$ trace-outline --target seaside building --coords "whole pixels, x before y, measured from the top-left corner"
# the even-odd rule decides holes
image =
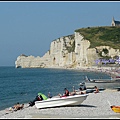
[[[120,21],[118,21],[114,20],[114,18],[113,16],[111,26],[120,26]]]

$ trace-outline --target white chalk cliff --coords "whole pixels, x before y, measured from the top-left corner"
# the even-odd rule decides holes
[[[78,32],[76,32],[72,35],[70,35],[59,38],[51,42],[50,49],[47,53],[43,54],[45,55],[41,57],[39,56],[35,57],[31,55],[32,56],[27,56],[23,54],[22,54],[16,58],[18,59],[15,62],[15,67],[17,68],[21,67],[22,68],[74,68],[89,67],[93,65],[95,65],[95,60],[98,59],[98,55],[97,51],[100,51],[105,48],[106,49],[109,51],[108,54],[108,56],[114,57],[115,55],[119,56],[120,52],[119,49],[114,49],[108,46],[101,46],[94,48],[89,48],[90,46],[90,42],[87,40],[83,38],[85,37]]]

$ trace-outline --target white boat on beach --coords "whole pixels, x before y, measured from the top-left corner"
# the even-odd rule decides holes
[[[44,108],[53,107],[64,106],[79,105],[87,98],[88,94],[82,94],[78,95],[73,95],[65,97],[56,97],[48,98],[47,100],[37,101],[35,102],[35,106],[38,108]]]
[[[109,89],[120,88],[120,79],[90,79],[86,77],[85,84],[86,88],[91,87],[97,86],[99,88]]]

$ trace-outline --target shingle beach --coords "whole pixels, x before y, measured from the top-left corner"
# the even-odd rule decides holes
[[[27,103],[25,104],[23,109],[22,110],[18,110],[13,112],[9,111],[9,108],[4,109],[6,110],[1,110],[0,112],[0,116],[1,120],[3,118],[9,119],[7,118],[20,118],[27,119],[25,118],[34,119],[39,119],[37,118],[44,119],[57,119],[55,118],[62,119],[73,119],[77,118],[86,119],[88,118],[93,119],[91,118],[96,119],[96,118],[99,119],[119,119],[120,117],[120,113],[116,113],[110,108],[110,104],[112,105],[116,105],[120,106],[120,91],[119,91],[115,89],[105,89],[107,90],[100,91],[100,92],[95,94],[94,92],[92,93],[88,93],[88,96],[80,105],[76,106],[58,107],[51,108],[37,109],[35,105],[31,107],[29,107],[29,103]],[[96,71],[102,72],[106,72],[107,74],[116,75],[120,74],[120,71],[113,71],[105,69],[101,69]],[[90,69],[94,71],[96,70],[94,69]]]
[[[16,111],[12,112],[8,111],[7,109],[3,110],[0,111],[0,118],[28,118],[32,119],[41,118],[50,118],[48,119],[58,118],[62,119],[67,118],[71,119],[78,118],[99,118],[97,119],[106,118],[112,118],[116,119],[120,118],[120,113],[116,113],[111,109],[109,104],[108,101],[109,101],[111,105],[120,105],[120,91],[105,89],[107,90],[102,91],[99,93],[89,93],[89,95],[86,100],[83,101],[83,103],[77,106],[63,107],[48,108],[42,109],[37,109],[34,105],[33,107],[29,107],[28,108],[29,104],[25,104],[24,108],[21,110]]]

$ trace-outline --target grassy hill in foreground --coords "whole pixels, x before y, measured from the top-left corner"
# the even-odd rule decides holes
[[[89,47],[94,48],[97,46],[110,46],[115,49],[119,49],[120,51],[120,27],[114,26],[104,26],[102,27],[91,27],[83,28],[75,30],[75,32],[80,32],[80,35],[81,33],[84,37],[84,39],[89,40],[91,44],[91,46]]]

